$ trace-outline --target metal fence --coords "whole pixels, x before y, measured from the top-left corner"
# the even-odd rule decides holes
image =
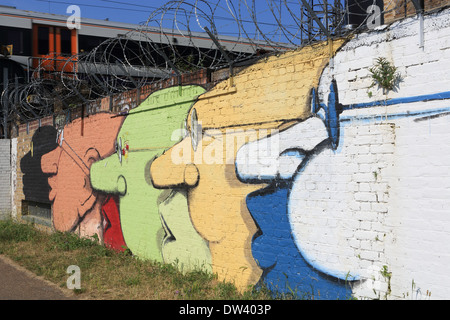
[[[387,1],[377,0],[225,0],[177,0],[167,2],[164,6],[150,13],[148,20],[133,31],[119,37],[106,40],[91,51],[65,57],[55,54],[50,54],[44,58],[30,58],[27,75],[13,74],[4,67],[1,98],[2,110],[0,121],[0,138],[8,138],[13,123],[26,122],[52,114],[57,110],[65,110],[77,105],[87,104],[97,99],[160,82],[175,77],[180,85],[183,80],[182,75],[205,69],[210,70],[228,69],[231,75],[236,67],[267,55],[295,49],[313,43],[364,31],[383,23],[384,15],[398,10],[398,6],[413,6],[416,14],[423,14],[424,0]]]

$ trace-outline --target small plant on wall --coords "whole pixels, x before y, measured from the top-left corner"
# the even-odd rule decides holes
[[[373,67],[369,68],[370,73],[372,78],[372,83],[369,89],[376,85],[383,90],[383,94],[387,94],[388,91],[393,90],[397,87],[399,83],[402,79],[401,76],[396,67],[391,64],[387,59],[383,57],[377,58]],[[370,90],[368,93],[370,98],[372,96],[372,92]]]

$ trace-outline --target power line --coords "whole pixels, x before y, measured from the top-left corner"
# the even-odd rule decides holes
[[[121,4],[125,5],[138,7],[145,8],[155,9],[159,9],[159,7],[149,6],[136,4],[132,3],[128,3],[120,1],[108,0],[101,0],[99,1],[110,3]]]
[[[84,6],[98,8],[106,9],[123,10],[129,11],[138,12],[142,13],[142,10],[126,8],[122,8],[106,6],[97,5],[89,4],[79,4],[79,6]],[[60,4],[64,4],[73,5],[73,2],[58,1],[50,0],[36,0],[36,1],[49,3]]]
[[[122,8],[107,6],[98,5],[90,4],[77,4],[80,6],[92,7],[94,8],[111,9],[116,10],[138,12],[142,13],[142,10],[127,8]],[[157,10],[162,8],[160,7],[146,6],[144,5],[132,4],[119,1],[107,0],[99,0],[101,1],[109,3],[123,4],[126,5],[139,7],[152,9]],[[214,19],[218,20],[222,20],[234,22],[238,21],[242,23],[246,23],[253,24],[255,21],[242,19],[237,19],[215,15]],[[64,1],[46,0],[36,0],[36,1],[49,3],[60,4],[64,4],[73,5],[73,3]],[[275,23],[264,22],[258,21],[258,24],[268,26],[275,27],[279,27],[279,24]],[[175,13],[168,11],[164,14],[175,15]]]

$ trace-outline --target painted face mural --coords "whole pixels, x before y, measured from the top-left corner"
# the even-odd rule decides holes
[[[236,174],[242,182],[253,184],[267,183],[268,186],[248,195],[246,204],[259,229],[253,240],[252,253],[263,273],[260,281],[273,290],[288,293],[294,291],[312,295],[315,298],[347,298],[352,295],[347,280],[355,280],[354,269],[348,259],[340,261],[325,269],[315,255],[320,254],[320,250],[311,249],[306,228],[299,231],[298,227],[302,223],[293,223],[293,220],[308,221],[308,208],[297,203],[302,196],[301,190],[307,190],[304,183],[300,184],[302,171],[315,154],[330,149],[336,145],[337,127],[329,113],[325,122],[316,116],[310,116],[288,127],[257,141],[247,143],[239,151],[236,158]],[[315,111],[310,105],[316,104],[316,95],[311,93],[309,101],[296,100],[299,108],[303,107]],[[328,241],[330,232],[325,228],[316,230],[314,236]],[[315,86],[310,86],[311,91]],[[318,84],[318,74],[316,79]]]
[[[255,257],[265,271],[263,280],[271,289],[288,293],[293,290],[310,294],[315,298],[347,298],[351,296],[350,287],[346,284],[346,280],[354,280],[354,270],[350,260],[343,252],[342,260],[330,262],[322,259],[321,252],[328,252],[317,249],[317,239],[324,246],[332,247],[337,252],[342,251],[337,234],[342,230],[340,224],[319,226],[314,218],[324,214],[308,206],[307,202],[313,199],[307,195],[309,185],[301,180],[307,174],[308,166],[312,166],[323,175],[328,171],[322,169],[327,166],[326,161],[331,161],[331,144],[326,126],[322,120],[313,116],[281,132],[261,140],[246,145],[239,150],[236,162],[238,175],[243,182],[265,181],[271,184],[267,187],[251,194],[246,198],[249,209],[261,229],[259,237],[255,238],[252,248]],[[323,167],[316,167],[313,161],[319,154],[322,158]],[[335,221],[341,222],[337,212]],[[270,151],[266,146],[274,146]],[[293,258],[297,263],[292,263]]]
[[[252,252],[251,241],[258,232],[258,227],[248,209],[246,198],[248,194],[260,189],[263,185],[249,184],[239,181],[236,175],[235,159],[237,151],[245,144],[265,137],[275,130],[309,116],[310,112],[308,105],[310,88],[317,84],[320,72],[329,59],[329,47],[322,44],[313,48],[309,48],[287,54],[281,60],[274,57],[250,67],[234,77],[232,82],[225,81],[200,97],[190,111],[187,120],[187,127],[189,135],[154,161],[150,167],[152,181],[156,188],[179,188],[186,189],[190,215],[195,228],[202,237],[208,241],[211,252],[213,272],[217,274],[220,280],[232,280],[240,290],[259,282],[264,270],[256,262]],[[300,66],[289,76],[296,80],[297,85],[289,88],[276,86],[277,77],[270,78],[275,65],[279,68],[291,66]],[[252,91],[247,87],[250,80],[254,81],[258,91]],[[307,64],[303,63],[311,56],[315,56],[314,62]],[[296,105],[289,105],[284,102],[288,98],[293,102],[298,101]],[[342,43],[335,43],[335,49]]]
[[[76,232],[82,236],[90,236],[97,235],[101,241],[103,237],[103,223],[101,209],[105,197],[92,190],[89,178],[89,169],[93,163],[114,152],[114,139],[122,122],[121,118],[112,118],[112,114],[100,113],[84,118],[79,118],[68,124],[58,135],[58,147],[42,157],[41,162],[42,171],[49,175],[48,180],[50,187],[49,198],[52,203],[53,221],[56,230]]]
[[[103,242],[109,247],[117,251],[124,251],[126,247],[121,228],[119,210],[118,197],[115,195],[108,195],[102,206],[101,210],[103,221]]]
[[[319,102],[313,89],[311,103],[312,116],[268,137],[244,145],[238,152],[236,159],[236,172],[241,181],[249,183],[267,182],[269,186],[250,194],[247,198],[248,209],[259,225],[260,231],[253,241],[252,253],[264,271],[262,280],[273,290],[309,292],[316,298],[335,299],[345,299],[351,296],[355,281],[364,282],[371,288],[379,271],[377,266],[367,266],[359,257],[360,249],[354,243],[359,240],[354,228],[367,208],[360,203],[352,182],[364,192],[368,190],[384,190],[386,182],[376,177],[376,167],[369,169],[370,175],[375,175],[372,180],[363,179],[364,183],[358,183],[359,170],[363,172],[368,169],[367,161],[364,157],[364,144],[351,145],[344,140],[358,135],[353,130],[358,130],[358,123],[374,123],[370,133],[375,136],[379,132],[383,132],[383,143],[390,144],[393,134],[393,124],[388,122],[378,122],[381,117],[385,120],[424,116],[423,111],[409,112],[397,110],[375,117],[369,113],[363,116],[345,112],[386,104],[381,101],[344,105],[339,102],[337,84],[331,77],[325,76],[321,82],[324,97],[328,94],[327,102]],[[404,98],[392,99],[388,102],[393,105],[421,101],[423,95]],[[434,117],[448,110],[439,108],[426,110],[427,115]],[[426,98],[442,100],[449,98],[445,92]],[[391,137],[385,133],[390,131]]]
[[[202,270],[212,272],[211,261],[211,253],[206,241],[200,236],[193,226],[189,213],[186,191],[181,189],[175,189],[173,190],[167,190],[161,193],[158,199],[160,215],[165,234],[161,249],[164,262],[174,264],[183,272],[191,270]]]
[[[175,191],[172,193],[156,189],[152,185],[149,168],[154,159],[182,138],[184,122],[188,111],[196,97],[205,91],[201,86],[183,86],[164,89],[153,93],[138,107],[129,112],[117,136],[116,143],[116,154],[94,164],[91,169],[91,182],[94,188],[110,194],[118,194],[120,201],[120,220],[126,245],[137,257],[170,263],[177,260],[187,268],[194,262],[200,265],[210,265],[209,251],[206,242],[197,235],[190,220],[185,197]],[[188,247],[198,247],[197,255],[187,256],[185,252]],[[190,237],[188,242],[184,237]]]
[[[214,165],[203,163],[202,151],[223,150],[223,140],[221,134],[213,130],[205,132],[208,136],[202,140],[193,143],[198,144],[195,150],[190,136],[186,137],[176,146],[154,161],[151,168],[151,176],[156,187],[164,187],[171,188],[176,187],[185,189],[187,193],[190,215],[195,228],[203,238],[208,241],[211,252],[213,267],[213,272],[217,273],[223,280],[227,274],[233,280],[235,276],[244,277],[246,284],[255,279],[255,273],[259,270],[252,259],[249,245],[251,237],[256,231],[256,227],[243,203],[246,194],[254,190],[254,186],[247,186],[239,183],[235,177],[234,166],[225,162],[225,153],[218,151],[217,159],[218,163]],[[244,138],[244,133],[235,133],[234,138]],[[181,161],[178,165],[171,160],[179,156]]]

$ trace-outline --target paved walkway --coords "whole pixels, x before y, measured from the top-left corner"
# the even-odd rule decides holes
[[[55,285],[39,277],[15,263],[7,257],[0,255],[0,300],[72,300],[77,299],[67,290],[62,290]]]

